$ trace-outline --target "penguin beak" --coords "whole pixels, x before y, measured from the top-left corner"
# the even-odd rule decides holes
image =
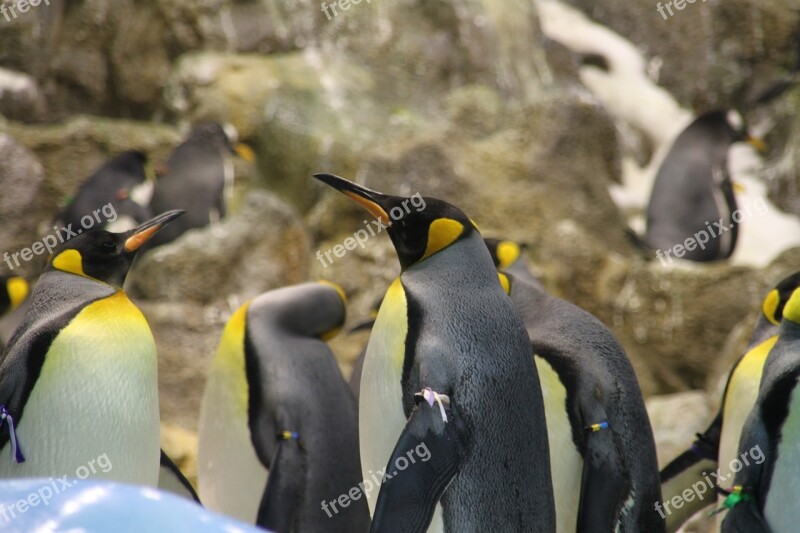
[[[238,143],[234,148],[234,152],[240,157],[244,160],[251,163],[255,161],[255,154],[251,147],[243,143]]]
[[[767,150],[767,146],[765,142],[761,139],[757,137],[747,134],[745,141],[756,149],[759,153],[764,154]]]
[[[124,245],[124,250],[129,253],[135,252],[143,245],[147,242],[164,226],[185,213],[183,210],[173,210],[164,213],[150,220],[145,222],[138,227],[130,231]]]
[[[385,225],[389,225],[390,221],[389,215],[384,208],[380,205],[380,201],[386,198],[387,196],[358,185],[345,179],[334,175],[318,173],[313,175],[315,178],[339,191],[347,196],[369,212],[374,217],[379,220]]]

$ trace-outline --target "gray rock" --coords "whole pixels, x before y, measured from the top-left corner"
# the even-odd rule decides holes
[[[744,107],[771,84],[781,78],[795,59],[797,29],[800,24],[800,13],[794,0],[732,0],[685,3],[682,10],[673,9],[673,16],[666,12],[666,20],[657,10],[656,3],[619,2],[615,0],[566,0],[570,4],[579,8],[592,18],[633,42],[649,57],[658,57],[664,62],[659,71],[658,82],[674,94],[683,105],[700,111],[720,107]]]
[[[651,397],[646,401],[646,405],[656,443],[659,467],[664,466],[688,448],[695,439],[695,434],[704,431],[713,418],[714,413],[709,408],[705,392],[695,390],[667,395]]]
[[[153,249],[139,259],[128,278],[128,288],[135,297],[151,300],[162,300],[179,303],[193,302],[202,304],[227,302],[231,297],[241,302],[269,289],[300,282],[307,278],[309,240],[301,220],[293,209],[270,193],[254,189],[245,198],[242,205],[220,223],[201,229],[191,230],[172,243]]]
[[[45,176],[43,167],[36,155],[8,134],[0,133],[0,181],[3,191],[0,195],[0,252],[12,254],[31,246],[33,242],[40,238],[37,229],[38,221],[47,214],[43,209],[42,201],[45,185]],[[35,256],[36,261],[30,263],[20,260],[19,267],[14,260],[10,259],[15,273],[24,273],[30,276],[43,265],[42,256]],[[0,270],[7,272],[11,269],[4,261],[0,266]]]

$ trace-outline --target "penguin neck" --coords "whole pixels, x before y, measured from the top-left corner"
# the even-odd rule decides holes
[[[796,374],[796,370],[800,361],[800,349],[796,348],[800,345],[800,325],[784,317],[779,330],[779,339],[768,356],[763,373],[777,376],[787,374]]]
[[[401,273],[401,280],[430,285],[434,287],[441,287],[443,279],[453,280],[448,285],[458,284],[458,280],[463,279],[470,280],[470,284],[494,284],[500,287],[493,261],[487,247],[478,232],[474,231],[469,235],[459,240],[437,253],[410,266]]]
[[[768,338],[777,334],[779,330],[779,327],[772,323],[762,314],[760,314],[755,326],[747,347],[749,349],[759,344]]]

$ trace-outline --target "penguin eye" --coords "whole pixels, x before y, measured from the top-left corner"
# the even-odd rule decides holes
[[[111,253],[116,251],[116,244],[112,241],[105,241],[100,244],[100,247],[102,251],[107,253]]]

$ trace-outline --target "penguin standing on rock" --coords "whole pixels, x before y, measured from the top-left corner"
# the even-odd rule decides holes
[[[707,429],[701,433],[691,447],[667,465],[661,472],[663,501],[667,502],[697,482],[703,482],[712,471],[721,479],[730,479],[733,475],[729,467],[737,457],[741,434],[746,421],[756,402],[765,362],[777,340],[784,308],[795,289],[800,288],[800,272],[796,272],[780,281],[767,295],[762,304],[760,314],[744,355],[737,360],[730,371],[718,413]],[[681,508],[672,509],[666,519],[668,532],[677,531],[684,522],[701,509],[716,502],[714,496],[687,501]]]
[[[3,354],[0,373],[0,478],[80,476],[79,468],[90,468],[93,476],[127,483],[156,486],[159,478],[159,418],[156,349],[152,334],[144,317],[121,288],[136,253],[154,234],[182,213],[174,211],[156,217],[130,231],[115,234],[102,230],[84,232],[61,245],[52,255],[32,294],[29,308]],[[103,455],[112,468],[97,470],[95,462]]]
[[[566,301],[546,294],[530,273],[520,272],[525,266],[518,265],[517,274],[501,273],[501,279],[524,322],[530,339],[544,397],[558,532],[588,531],[653,532],[664,531],[664,522],[652,505],[661,498],[655,445],[646,409],[634,371],[624,350],[605,325],[589,313]],[[496,264],[504,263],[497,256],[498,246],[486,239]]]
[[[678,135],[656,175],[647,211],[647,228],[641,244],[653,250],[663,262],[672,261],[672,253],[683,259],[702,262],[729,258],[735,249],[739,222],[732,217],[737,207],[727,161],[729,148],[735,142],[746,141],[763,151],[763,143],[748,134],[742,117],[737,111],[712,111],[700,116]],[[690,238],[694,239],[695,244],[683,245]],[[675,246],[680,245],[681,250],[675,251]]]
[[[729,494],[720,510],[727,513],[722,524],[722,533],[789,533],[797,531],[800,520],[800,507],[797,503],[800,498],[800,445],[800,391],[797,386],[800,375],[800,288],[796,288],[784,308],[778,338],[764,365],[756,403],[745,424],[739,441],[738,450],[732,470],[736,473],[732,485],[722,487]]]
[[[151,212],[159,212],[170,209],[180,209],[186,211],[186,215],[152,239],[148,248],[171,242],[190,229],[204,227],[225,217],[226,211],[226,197],[232,190],[234,175],[229,155],[237,154],[245,160],[252,161],[254,157],[251,149],[245,145],[236,143],[234,129],[229,133],[222,125],[212,122],[196,124],[186,140],[174,149],[167,161],[162,175],[156,181],[150,205]]]
[[[422,209],[408,209],[409,199],[375,192],[336,176],[317,173],[316,178],[351,198],[386,226],[400,261],[401,273],[387,291],[373,328],[363,368],[359,417],[362,468],[365,479],[384,479],[379,488],[367,494],[373,515],[372,532],[473,531],[555,531],[555,517],[547,435],[539,381],[525,327],[502,288],[489,253],[476,227],[461,210],[443,201],[425,197]]]
[[[354,399],[325,340],[339,331],[345,320],[344,291],[326,282],[301,284],[267,292],[240,307],[227,324],[211,368],[202,403],[199,436],[198,478],[201,497],[209,508],[280,533],[313,531],[351,533],[366,532],[369,528],[369,512],[364,498],[349,496],[361,481],[358,447],[357,413]],[[349,501],[342,505],[340,495],[344,495]]]

